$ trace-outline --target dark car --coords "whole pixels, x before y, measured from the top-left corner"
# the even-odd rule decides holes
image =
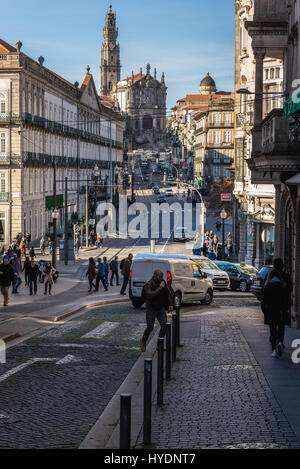
[[[264,286],[268,275],[274,267],[270,266],[265,266],[261,268],[261,269],[256,275],[253,280],[253,284],[251,287],[251,293],[258,298],[259,301],[262,301],[263,291]]]
[[[166,199],[164,195],[159,195],[157,199],[157,203],[159,204],[166,203]]]
[[[233,263],[217,261],[214,263],[222,270],[228,273],[230,280],[230,288],[234,291],[238,289],[242,292],[248,292],[253,283],[254,274],[249,271],[245,268]]]
[[[153,193],[156,195],[160,194],[160,189],[156,186],[154,186],[153,189]]]

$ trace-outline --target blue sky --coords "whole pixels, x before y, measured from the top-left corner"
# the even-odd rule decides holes
[[[168,89],[168,107],[173,106],[177,100],[189,93],[197,93],[200,81],[209,71],[215,79],[219,90],[232,90],[234,77],[234,0],[113,0],[112,5],[117,14],[121,51],[122,77],[130,75],[132,70],[137,73],[142,65],[144,70],[148,62],[158,70],[158,77],[164,70]],[[19,39],[23,42],[23,51],[35,59],[42,55],[46,58],[45,65],[72,82],[83,80],[87,65],[90,65],[97,87],[100,87],[100,55],[105,14],[109,7],[109,1],[97,0],[52,0],[51,2],[43,0],[16,0],[7,3],[1,14],[1,38],[14,45]]]

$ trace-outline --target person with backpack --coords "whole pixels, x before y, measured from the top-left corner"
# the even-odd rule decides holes
[[[164,337],[166,332],[167,317],[166,310],[173,311],[174,291],[166,285],[167,284],[163,278],[163,272],[160,270],[156,270],[153,275],[152,279],[143,287],[142,296],[146,301],[146,319],[147,327],[140,342],[141,351],[145,353],[148,338],[153,330],[156,317],[158,320],[161,327],[159,335],[160,339]]]
[[[280,271],[274,268],[269,274],[266,281],[263,292],[262,305],[262,309],[265,319],[265,324],[269,325],[270,329],[270,340],[272,348],[272,357],[281,357],[284,346],[285,326],[289,324],[290,320],[288,317],[287,313],[289,306],[289,297],[287,285],[282,276]]]
[[[8,305],[9,301],[9,290],[10,286],[14,283],[15,276],[14,275],[14,270],[10,263],[9,257],[7,255],[3,257],[3,262],[0,266],[0,289],[4,299],[4,303],[3,306],[5,307]]]
[[[122,270],[123,280],[123,284],[121,290],[120,295],[126,295],[125,291],[126,293],[127,286],[129,282],[131,267],[133,258],[133,254],[129,254],[128,258],[124,260],[122,267],[120,266]]]
[[[47,261],[43,271],[44,274],[45,286],[44,296],[45,294],[46,296],[49,288],[49,295],[51,295],[51,292],[52,286],[54,282],[54,275],[56,272],[50,261]]]
[[[30,260],[28,256],[26,256],[26,258],[24,262],[22,272],[25,272],[25,286],[29,285],[29,279],[28,275],[29,271],[29,268],[31,264]]]

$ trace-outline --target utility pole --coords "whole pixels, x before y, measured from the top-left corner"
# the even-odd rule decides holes
[[[88,197],[89,193],[88,180],[88,175],[86,175],[86,247],[88,247],[88,225],[89,221],[88,218],[89,212],[88,210],[89,206],[88,201],[89,203]]]
[[[65,254],[65,265],[68,265],[68,177],[65,177],[65,228],[64,226],[65,236],[64,248]]]
[[[110,140],[109,159],[109,172],[110,170],[109,177],[109,183],[111,187],[110,190],[110,199],[112,203],[113,195],[113,186],[112,188],[113,182],[113,174],[112,169],[113,171],[112,162],[112,122],[110,119],[110,134],[109,132],[110,138],[109,136]]]

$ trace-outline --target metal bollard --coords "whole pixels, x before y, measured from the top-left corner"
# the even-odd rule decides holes
[[[120,397],[120,449],[130,449],[131,439],[131,394],[121,394]]]
[[[178,306],[176,309],[176,343],[179,348],[180,345],[180,309]]]
[[[170,323],[167,323],[166,336],[166,380],[171,380],[171,327],[172,327]]]
[[[163,388],[164,366],[164,338],[158,338],[158,342],[157,347],[158,347],[157,368],[157,405],[162,407],[163,403]]]
[[[176,361],[176,345],[177,347],[176,338],[176,326],[177,318],[176,313],[173,313],[172,318],[172,360],[173,362]]]
[[[152,399],[152,359],[145,359],[144,362],[144,407],[143,430],[143,446],[150,445],[151,441],[151,421]]]

